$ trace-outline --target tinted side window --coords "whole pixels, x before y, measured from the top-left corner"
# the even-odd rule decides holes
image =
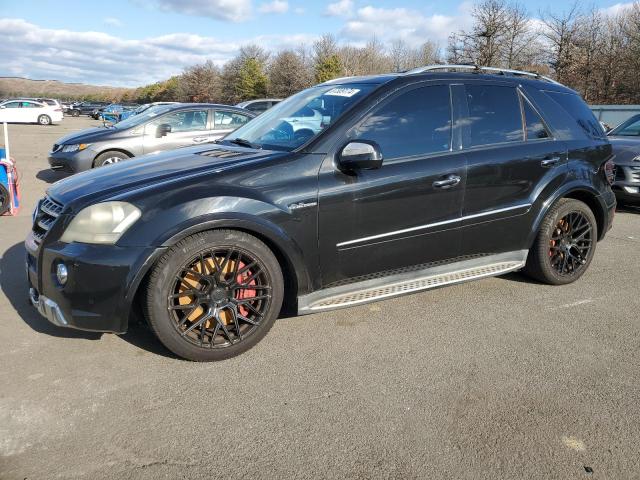
[[[269,106],[267,102],[256,102],[247,106],[246,109],[250,110],[251,111],[261,113],[267,110]]]
[[[250,120],[250,117],[235,112],[221,111],[214,111],[214,129],[224,129],[237,128],[246,123]]]
[[[524,140],[524,134],[518,94],[515,88],[511,87],[492,85],[467,85],[466,89],[469,112],[470,146],[476,146],[519,141]]]
[[[610,135],[633,136],[640,136],[640,119],[632,122],[626,125],[622,128],[616,128]]]
[[[522,98],[522,103],[525,117],[526,135],[527,140],[531,140],[549,138],[550,136],[541,118],[528,101],[524,98]]]
[[[589,136],[595,138],[601,138],[605,136],[605,132],[591,111],[582,99],[576,94],[556,92],[548,91],[544,92],[557,103],[568,113],[572,116],[583,131]]]
[[[205,109],[201,111],[183,111],[172,113],[159,117],[148,123],[145,129],[145,134],[154,133],[158,125],[163,124],[168,124],[171,128],[171,133],[191,131],[201,131],[207,129],[207,121],[208,113]]]
[[[380,146],[383,156],[387,159],[448,151],[451,143],[451,111],[449,86],[429,86],[417,88],[401,94],[382,106],[366,119],[364,123],[358,128],[356,138],[376,141]]]

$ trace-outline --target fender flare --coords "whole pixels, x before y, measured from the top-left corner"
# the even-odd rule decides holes
[[[553,205],[561,198],[575,198],[581,200],[585,199],[588,206],[592,209],[598,223],[598,241],[602,238],[606,232],[601,226],[604,222],[604,218],[607,208],[605,203],[601,197],[600,192],[591,185],[577,182],[572,182],[565,185],[562,189],[558,190],[551,196],[544,200],[535,218],[527,243],[528,247],[531,248],[537,236],[541,224],[544,218]]]
[[[301,294],[310,292],[311,282],[302,251],[298,245],[280,228],[264,219],[241,213],[212,215],[195,218],[191,225],[183,225],[178,232],[171,234],[161,240],[162,244],[149,256],[128,283],[126,302],[131,305],[143,280],[156,262],[169,248],[188,236],[205,231],[215,229],[233,229],[242,231],[255,236],[265,243],[273,251],[283,268],[283,272],[291,283],[291,287],[296,297]]]

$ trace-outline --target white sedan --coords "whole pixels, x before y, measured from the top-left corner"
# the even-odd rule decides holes
[[[63,117],[62,108],[31,100],[8,100],[0,103],[0,123],[37,123],[41,125],[49,125],[53,123],[62,121]]]

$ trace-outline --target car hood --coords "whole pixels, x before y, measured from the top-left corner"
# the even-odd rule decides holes
[[[258,150],[240,147],[211,147],[198,146],[183,148],[157,154],[152,154],[80,173],[54,183],[46,192],[54,200],[74,209],[83,208],[84,204],[107,200],[134,190],[162,183],[210,174],[219,174],[224,170],[248,163],[262,162],[288,155],[290,152],[281,152]]]
[[[625,164],[633,162],[635,157],[640,156],[640,138],[624,136],[609,136],[608,138],[612,146],[614,155],[615,153],[614,163],[619,164]],[[636,160],[635,163],[640,163]]]
[[[79,131],[60,138],[56,141],[56,145],[71,144],[89,143],[105,139],[106,138],[123,131],[114,128],[100,127],[96,127]]]

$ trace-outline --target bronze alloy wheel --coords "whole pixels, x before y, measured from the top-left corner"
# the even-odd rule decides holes
[[[202,253],[188,261],[175,275],[175,280],[167,299],[167,304],[174,326],[182,337],[195,345],[212,349],[220,349],[230,346],[251,336],[265,317],[271,303],[271,290],[270,279],[266,269],[255,257],[245,250],[231,246],[224,246]]]
[[[557,223],[552,233],[549,243],[549,260],[554,270],[561,276],[567,276],[574,275],[587,264],[593,241],[593,231],[589,219],[579,211],[574,211],[563,216]]]
[[[536,239],[529,252],[525,268],[526,273],[540,281],[554,285],[561,285],[570,283],[576,280],[587,270],[594,255],[598,233],[598,226],[593,212],[587,204],[576,199],[564,198],[557,201],[548,211],[541,223]]]

